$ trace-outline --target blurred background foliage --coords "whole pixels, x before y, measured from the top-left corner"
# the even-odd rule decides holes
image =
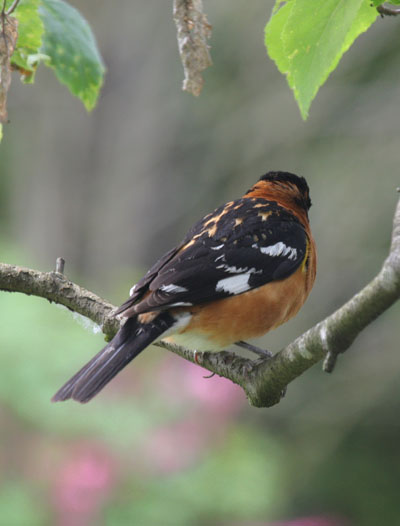
[[[27,87],[14,78],[9,97],[9,120],[0,153],[0,260],[50,271],[61,254],[66,260],[67,276],[118,304],[125,300],[130,286],[156,258],[181,238],[193,221],[216,206],[245,192],[266,170],[283,169],[306,176],[314,204],[310,216],[319,251],[319,268],[316,286],[298,317],[258,343],[276,351],[336,308],[374,276],[388,250],[394,207],[397,199],[399,144],[400,19],[380,19],[346,55],[315,101],[308,123],[303,123],[285,80],[265,54],[262,31],[273,4],[262,0],[234,4],[225,0],[204,3],[213,30],[212,51],[214,66],[205,73],[205,89],[198,100],[180,91],[182,75],[170,2],[144,0],[111,2],[89,0],[74,3],[90,21],[108,70],[100,102],[90,116],[46,70],[39,70],[35,85]],[[280,405],[262,410],[249,407],[240,389],[221,378],[203,379],[204,371],[157,347],[146,351],[89,405],[49,403],[54,391],[103,344],[101,335],[81,326],[68,312],[40,299],[2,292],[0,304],[0,524],[77,526],[92,524],[366,526],[399,523],[398,491],[400,482],[399,437],[399,306],[393,308],[369,327],[340,360],[334,375],[323,374],[318,366],[294,382]]]

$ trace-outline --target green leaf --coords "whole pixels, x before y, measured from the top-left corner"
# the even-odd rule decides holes
[[[319,88],[338,64],[342,56],[360,34],[368,29],[378,16],[376,9],[372,7],[370,0],[323,0],[290,0],[273,14],[266,27],[265,41],[269,55],[275,61],[279,71],[286,75],[289,85],[293,89],[303,120],[307,118],[310,105],[317,93]]]
[[[290,68],[290,61],[288,56],[284,53],[282,38],[283,33],[294,2],[289,2],[276,11],[281,1],[277,0],[276,4],[273,11],[273,16],[267,24],[265,30],[265,44],[270,58],[275,61],[279,71],[283,74],[287,74]]]
[[[44,32],[44,27],[38,12],[38,8],[40,4],[40,0],[21,0],[17,8],[13,14],[18,21],[18,38],[16,48],[12,56],[11,61],[14,66],[22,72],[22,80],[28,83],[32,83],[34,79],[34,74],[38,64],[42,56],[39,55],[39,51],[42,45],[42,36]],[[12,0],[8,0],[7,7],[11,6]]]
[[[67,86],[73,94],[81,100],[89,112],[95,106],[103,80],[105,69],[94,36],[88,23],[78,11],[67,3],[61,0],[43,0],[39,10],[45,29],[42,52],[50,57],[47,65],[53,69],[59,81]]]

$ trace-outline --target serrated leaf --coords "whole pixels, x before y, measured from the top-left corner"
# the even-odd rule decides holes
[[[279,70],[286,75],[289,85],[293,89],[303,120],[307,118],[310,105],[320,87],[326,80],[329,75],[336,67],[342,56],[360,34],[368,29],[378,16],[376,9],[371,6],[370,0],[316,0],[290,0],[272,16],[266,27],[266,44],[269,55],[276,63]]]
[[[62,0],[42,0],[39,12],[45,27],[45,32],[43,36],[43,46],[41,51],[50,58],[47,63],[54,71],[59,81],[67,86],[73,94],[81,100],[89,112],[95,106],[103,80],[105,70],[102,59],[98,50],[94,36],[88,23],[76,9]]]
[[[11,61],[14,67],[22,72],[22,80],[25,82],[33,82],[34,74],[38,65],[37,61],[32,60],[32,56],[37,56],[42,45],[42,36],[44,31],[44,27],[38,12],[38,8],[40,4],[40,0],[21,0],[17,8],[13,14],[18,21],[18,38],[16,47]],[[8,0],[7,7],[12,4],[12,0]]]

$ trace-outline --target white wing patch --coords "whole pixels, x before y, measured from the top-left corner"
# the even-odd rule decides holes
[[[257,270],[257,269],[253,267],[249,269],[248,267],[243,267],[230,266],[222,264],[222,265],[217,266],[216,269],[222,269],[226,272],[232,274],[240,274],[247,273],[251,274],[256,273],[262,273],[262,270]]]
[[[187,288],[177,285],[173,284],[169,284],[167,285],[162,285],[160,288],[161,291],[169,293],[176,293],[187,292],[188,290]]]
[[[249,272],[244,274],[240,274],[227,278],[218,281],[216,285],[216,290],[217,292],[221,291],[226,292],[230,294],[239,294],[246,291],[250,289],[249,282],[248,284],[251,273]]]
[[[223,244],[213,247],[209,247],[213,250],[219,250],[223,248],[224,246],[224,244]]]
[[[136,288],[136,284],[133,286],[132,286],[129,292],[129,295],[132,296],[133,296],[134,293]]]
[[[252,245],[252,248],[256,248],[259,249],[261,253],[274,257],[281,256],[288,256],[288,259],[293,260],[297,258],[297,249],[286,245],[282,242],[279,242],[273,245],[266,247],[260,247],[256,244]]]

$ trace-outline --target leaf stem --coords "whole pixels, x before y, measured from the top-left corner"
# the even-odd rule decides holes
[[[12,4],[8,10],[7,9],[6,15],[9,15],[13,13],[18,6],[20,0],[14,0],[13,4]],[[5,9],[5,6],[6,0],[4,0],[3,9],[3,13]]]

